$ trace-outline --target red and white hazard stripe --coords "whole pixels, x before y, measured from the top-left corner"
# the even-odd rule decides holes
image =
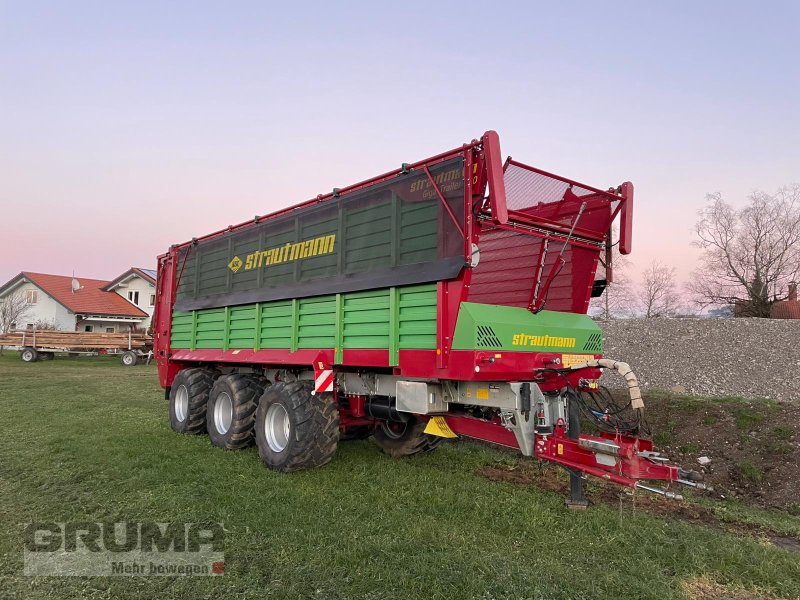
[[[332,369],[315,369],[315,392],[333,392],[334,384],[334,374]]]

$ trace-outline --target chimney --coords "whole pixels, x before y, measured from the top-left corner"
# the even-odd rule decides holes
[[[797,282],[790,282],[788,290],[788,300],[793,302],[797,302]]]

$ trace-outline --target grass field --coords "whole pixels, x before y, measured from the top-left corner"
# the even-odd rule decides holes
[[[546,598],[685,598],[696,581],[750,591],[754,597],[800,598],[800,556],[753,537],[602,505],[578,513],[566,510],[560,494],[490,481],[475,472],[486,464],[521,460],[506,452],[473,443],[448,444],[431,454],[397,461],[383,456],[371,441],[343,443],[329,467],[285,476],[264,469],[254,448],[230,453],[211,447],[206,436],[181,436],[168,429],[167,408],[153,367],[124,368],[112,359],[63,359],[24,365],[13,352],[0,357],[0,516],[0,598],[114,598],[139,597],[232,598]],[[224,522],[226,567],[224,577],[185,577],[31,578],[22,576],[22,534],[25,523],[39,521],[123,521]],[[765,516],[800,532],[800,521],[776,513]],[[742,508],[742,519],[753,514]]]

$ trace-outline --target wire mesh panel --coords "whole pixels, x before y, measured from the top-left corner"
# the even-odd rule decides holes
[[[607,232],[611,222],[611,218],[620,201],[619,196],[615,193],[603,191],[545,173],[517,162],[512,161],[507,164],[504,175],[507,209],[529,215],[537,215],[567,227],[571,227],[580,206],[585,202],[586,206],[578,224],[581,229],[601,237]]]
[[[568,190],[577,197],[596,194],[592,190],[541,174],[519,166],[515,163],[509,163],[506,169],[504,177],[506,189],[507,208],[511,210],[523,210],[541,203],[547,203],[563,201]]]

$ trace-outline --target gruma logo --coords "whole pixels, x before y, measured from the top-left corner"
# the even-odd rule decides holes
[[[224,574],[224,529],[221,523],[209,525],[143,522],[118,522],[114,523],[74,522],[70,523],[30,523],[24,529],[24,575],[32,576],[203,576]]]

